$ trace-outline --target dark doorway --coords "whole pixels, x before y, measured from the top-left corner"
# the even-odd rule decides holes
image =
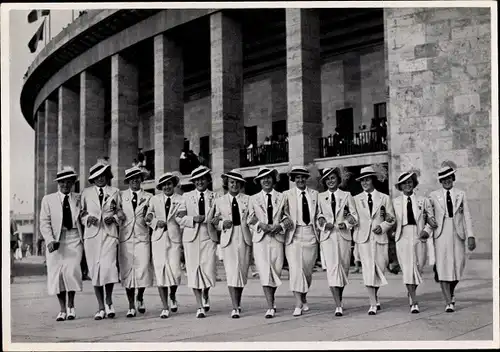
[[[349,138],[350,137],[352,138],[354,128],[353,121],[353,109],[351,108],[346,109],[337,110],[336,113],[336,120],[338,131],[341,136]]]

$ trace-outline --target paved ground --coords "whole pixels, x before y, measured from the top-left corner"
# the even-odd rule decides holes
[[[433,280],[430,268],[425,271],[425,282],[419,288],[421,314],[410,315],[405,289],[401,281],[401,275],[388,274],[389,285],[380,289],[380,298],[383,309],[375,316],[367,316],[368,302],[360,274],[350,274],[351,283],[344,292],[344,317],[334,317],[334,305],[323,272],[315,272],[308,299],[311,310],[300,317],[292,317],[293,299],[285,276],[284,285],[277,290],[277,316],[273,319],[264,319],[265,301],[258,279],[250,279],[243,297],[243,315],[238,321],[230,318],[230,302],[225,282],[218,282],[216,287],[211,290],[211,309],[206,319],[195,319],[195,299],[188,287],[182,286],[178,290],[179,312],[165,320],[159,319],[160,301],[155,288],[146,290],[145,298],[147,309],[146,314],[130,319],[125,317],[127,306],[124,290],[116,285],[114,306],[118,317],[97,322],[92,319],[97,307],[90,281],[84,281],[84,291],[77,295],[76,306],[77,320],[60,323],[54,320],[58,310],[57,299],[46,295],[46,276],[17,277],[11,288],[12,302],[12,342],[206,342],[293,341],[336,341],[493,340],[492,260],[475,259],[469,261],[465,279],[459,285],[456,292],[457,308],[455,313],[445,313],[439,286]]]

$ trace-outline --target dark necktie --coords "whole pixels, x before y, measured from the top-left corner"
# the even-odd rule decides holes
[[[302,218],[305,225],[309,225],[310,221],[310,216],[308,204],[307,199],[305,193],[305,191],[302,191],[302,207],[303,213]]]
[[[200,193],[200,198],[198,203],[199,211],[199,215],[205,215],[205,206],[204,193]]]
[[[268,224],[273,224],[273,208],[272,204],[271,195],[269,192],[267,195],[267,210]]]
[[[65,195],[63,202],[63,225],[70,231],[73,227],[73,223],[71,210],[69,202],[69,196]]]
[[[165,204],[165,213],[167,220],[168,218],[169,212],[171,205],[171,198],[169,197],[168,196]]]
[[[335,223],[336,215],[336,201],[334,193],[331,193],[331,206],[333,214],[334,219],[334,223]]]
[[[233,197],[232,206],[232,220],[233,226],[237,226],[241,225],[241,221],[239,209],[236,197]]]
[[[453,217],[453,205],[450,192],[448,189],[446,198],[448,214],[449,217]]]
[[[407,224],[410,225],[416,225],[416,222],[413,211],[411,198],[409,195],[407,198]]]
[[[99,188],[99,201],[101,206],[102,206],[103,198],[104,198],[103,189],[101,188]]]
[[[132,201],[133,210],[135,211],[137,206],[137,193],[135,192],[133,192],[133,196]]]
[[[368,193],[368,203],[370,214],[371,215],[372,215],[373,205],[372,197],[371,193]]]

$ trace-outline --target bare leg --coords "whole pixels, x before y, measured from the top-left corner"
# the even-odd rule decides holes
[[[457,279],[456,281],[452,281],[450,284],[450,289],[452,298],[454,295],[455,289],[459,282]]]
[[[209,296],[209,292],[210,288],[207,288],[203,289],[203,298],[206,300],[208,300]]]
[[[441,288],[446,304],[451,304],[451,283],[448,281],[440,281]]]
[[[343,293],[345,287],[338,287],[339,289],[340,301],[342,305]]]
[[[418,304],[416,297],[416,293],[417,285],[410,284],[406,284],[406,287],[410,297],[412,304]]]
[[[135,309],[135,304],[134,300],[135,296],[135,288],[126,288],[126,293],[129,305],[129,309]]]
[[[61,291],[61,292],[57,294],[57,296],[60,306],[60,312],[65,313],[66,311],[66,291]]]
[[[369,296],[370,306],[376,306],[376,300],[377,302],[376,293],[376,287],[370,286],[366,286],[367,288],[368,294]]]
[[[302,293],[294,291],[293,290],[293,294],[295,298],[295,307],[297,308],[301,308],[302,306]]]
[[[164,311],[169,309],[168,300],[168,287],[158,287],[158,291],[160,296],[161,301],[162,301]]]
[[[74,304],[75,294],[77,292],[73,291],[68,291],[68,308],[74,308]]]
[[[106,298],[106,302],[108,305],[112,305],[112,296],[114,285],[114,283],[110,283],[105,285]]]
[[[202,297],[202,290],[200,289],[193,289],[194,294],[198,305],[198,308],[203,308]]]
[[[94,286],[94,291],[98,302],[98,306],[99,310],[104,310],[104,290],[103,286]]]
[[[341,307],[340,289],[340,287],[334,287],[330,286],[330,290],[333,296],[336,306],[337,307]]]
[[[275,288],[270,286],[263,286],[263,289],[267,303],[268,307],[268,309],[273,309],[274,299],[274,294]]]
[[[236,288],[231,286],[228,286],[228,288],[230,296],[233,309],[237,309],[238,307],[237,296],[236,292]]]

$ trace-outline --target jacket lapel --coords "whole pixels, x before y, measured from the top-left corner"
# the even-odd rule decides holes
[[[314,197],[314,192],[308,188],[307,190],[310,198],[311,200],[310,204],[308,204],[309,208],[309,212],[310,216],[311,219],[314,219],[317,199],[318,198]],[[313,221],[315,220],[311,220]]]
[[[76,196],[77,196],[76,193],[71,193],[70,200],[70,206],[71,210],[72,218],[75,223],[77,223],[77,218],[79,213],[77,205]]]
[[[377,212],[381,205],[382,196],[381,196],[380,192],[376,191],[372,192],[373,207],[372,212],[372,216],[370,217],[374,218],[373,217]],[[369,212],[369,209],[368,210]]]
[[[170,220],[173,215],[176,211],[180,203],[177,200],[177,195],[175,194],[171,196],[171,205],[170,207],[169,214],[165,214],[167,221]],[[162,203],[164,211],[165,213],[165,204],[166,206],[165,196],[163,196],[162,199]]]
[[[55,232],[54,234],[58,236],[62,228],[63,212],[63,206],[58,193],[54,193],[50,200],[51,206],[55,211],[54,212],[51,216],[52,223],[54,224],[53,227],[54,232],[58,231],[57,232],[57,235]]]
[[[453,200],[454,204],[454,209],[453,213],[457,213],[456,212],[458,209],[460,204],[461,204],[463,196],[463,193],[461,192],[457,192],[457,193],[454,198],[456,198]]]
[[[420,217],[421,213],[421,209],[419,209],[419,204],[418,206],[419,200],[419,198],[415,195],[414,199],[416,200],[414,201],[412,201],[412,207],[414,215],[416,222]]]
[[[278,209],[283,200],[283,194],[280,194],[276,192],[272,192],[274,193],[274,198],[272,195],[273,214],[273,218],[275,217],[278,212]],[[267,215],[267,199],[264,207],[264,211]]]
[[[343,192],[344,193],[338,193],[341,194],[343,198],[340,199],[340,203],[336,198],[337,205],[336,206],[336,212],[335,216],[337,219],[339,215],[341,210],[343,211],[344,208],[347,201],[347,193]],[[331,209],[331,204],[330,207]]]
[[[297,220],[298,216],[298,211],[296,203],[297,202],[296,197],[296,189],[294,188],[288,193],[290,194],[289,203],[289,209],[291,218]]]

